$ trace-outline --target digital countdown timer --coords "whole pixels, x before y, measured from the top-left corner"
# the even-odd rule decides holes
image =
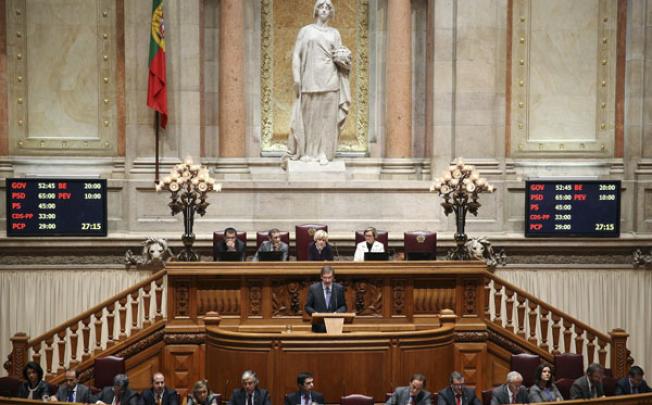
[[[568,237],[619,237],[620,233],[619,225],[620,221],[620,193],[621,185],[620,181],[526,181],[525,237],[547,236]]]
[[[7,236],[107,236],[107,220],[106,179],[54,179],[26,178],[24,179],[7,179],[6,185],[7,217]]]

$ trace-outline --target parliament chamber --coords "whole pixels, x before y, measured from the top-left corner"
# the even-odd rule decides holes
[[[73,377],[98,396],[118,378],[142,398],[159,375],[185,405],[199,386],[215,396],[204,404],[249,405],[230,402],[250,369],[273,404],[297,405],[285,396],[297,390],[297,376],[308,371],[325,403],[348,405],[390,402],[400,387],[411,386],[410,376],[421,375],[435,405],[441,390],[454,388],[457,374],[484,405],[516,370],[526,388],[538,385],[546,365],[566,404],[585,403],[571,398],[572,383],[584,378],[591,390],[591,365],[599,365],[605,398],[589,390],[593,404],[652,404],[652,394],[618,388],[652,367],[652,84],[652,0],[0,0],[0,364],[0,405],[42,403],[38,393],[47,386],[52,402],[80,399],[56,393]],[[324,265],[332,268],[336,289],[321,278]],[[326,311],[315,304],[321,280]],[[353,394],[367,396],[365,403],[342,399]],[[44,377],[34,386],[27,371]]]

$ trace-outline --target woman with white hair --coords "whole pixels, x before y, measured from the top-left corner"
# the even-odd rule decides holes
[[[299,32],[295,45],[292,58],[292,70],[294,87],[296,98],[292,111],[287,158],[309,162],[316,161],[324,165],[334,158],[337,146],[338,137],[349,111],[351,102],[350,87],[348,77],[351,67],[351,52],[343,46],[339,31],[328,25],[330,19],[334,16],[335,10],[331,0],[316,0],[313,11],[314,23],[303,27]]]
[[[308,251],[308,261],[332,261],[334,257],[333,252],[331,246],[328,242],[328,234],[323,230],[317,230],[314,234],[313,238],[314,242],[309,246]]]

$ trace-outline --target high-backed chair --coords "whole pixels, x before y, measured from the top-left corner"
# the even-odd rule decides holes
[[[213,257],[215,261],[218,259],[217,248],[218,244],[224,240],[224,231],[217,231],[213,233]],[[237,238],[244,243],[246,252],[247,238],[247,232],[237,232]]]
[[[565,400],[569,400],[570,398],[570,389],[573,383],[574,383],[574,379],[564,378],[562,378],[555,381],[555,384],[560,392],[562,396]]]
[[[584,364],[583,357],[581,354],[566,353],[558,355],[555,355],[553,359],[553,363],[555,370],[555,378],[562,379],[564,378],[574,380],[584,375]]]
[[[94,366],[94,387],[101,389],[113,385],[113,378],[118,374],[125,374],[125,362],[124,358],[115,356],[104,357],[95,359]]]
[[[434,260],[436,257],[436,233],[427,231],[412,231],[404,233],[404,248],[406,260]]]
[[[263,242],[267,240],[268,240],[268,231],[258,231],[256,237],[256,249],[258,249]],[[279,234],[281,238],[282,239],[280,240],[289,245],[290,240],[288,231],[280,231]]]
[[[0,377],[0,397],[15,397],[18,393],[21,384],[21,380],[15,377],[10,376]]]
[[[491,405],[491,401],[493,394],[493,389],[489,389],[487,390],[483,390],[481,393],[481,400],[483,405]]]
[[[374,401],[373,397],[359,394],[353,394],[346,396],[342,396],[340,402],[341,405],[374,405]]]
[[[602,380],[603,388],[605,396],[613,396],[615,395],[616,385],[618,380],[616,378],[609,376],[604,376]]]
[[[541,364],[541,360],[539,355],[535,355],[524,353],[520,354],[512,355],[511,356],[510,366],[511,370],[519,372],[523,377],[523,383],[526,387],[530,387],[534,384],[536,376],[535,375],[537,367]]]
[[[328,228],[327,225],[317,224],[306,224],[302,225],[295,225],[295,232],[296,256],[298,261],[304,261],[308,260],[308,249],[314,239],[314,233],[318,230],[323,230],[328,232]]]
[[[377,233],[376,240],[384,245],[385,252],[388,252],[388,233],[387,231],[377,230]],[[365,240],[364,235],[364,230],[359,230],[361,231],[356,231],[355,238],[355,245],[356,245]]]

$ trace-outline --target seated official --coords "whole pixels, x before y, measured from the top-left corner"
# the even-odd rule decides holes
[[[515,404],[513,403],[524,404],[529,403],[528,396],[528,391],[526,387],[522,386],[523,378],[521,374],[515,371],[511,371],[507,374],[506,383],[501,385],[493,390],[492,394],[491,405],[508,404]]]
[[[604,374],[603,370],[600,364],[594,363],[587,367],[586,375],[575,380],[570,389],[570,399],[590,399],[604,396],[604,391],[602,381]]]
[[[328,234],[323,230],[317,230],[314,234],[314,243],[310,244],[308,251],[308,261],[332,261],[334,257],[333,252],[331,246],[328,242]]]
[[[531,403],[564,401],[563,397],[554,383],[554,377],[551,366],[544,364],[539,364],[535,373],[535,384],[530,387],[529,392],[529,400]]]
[[[615,390],[615,395],[625,395],[647,393],[652,392],[652,390],[643,378],[644,372],[642,368],[638,366],[632,366],[629,370],[628,375],[617,382]]]
[[[258,249],[252,261],[259,261],[259,252],[268,252],[277,251],[282,252],[282,259],[283,261],[287,260],[289,250],[288,246],[285,242],[281,241],[280,232],[278,229],[274,228],[268,232],[268,240],[263,242]]]
[[[228,405],[271,405],[271,399],[267,390],[258,387],[259,380],[255,372],[251,370],[246,370],[241,377],[242,388],[236,389],[232,392],[230,400],[228,401]]]
[[[316,312],[326,312],[330,313],[347,311],[347,307],[345,299],[343,286],[334,282],[334,269],[328,265],[321,268],[321,282],[314,283],[308,290],[308,295],[304,309],[310,316]],[[326,333],[325,324],[312,324],[312,331],[319,333]]]
[[[464,386],[464,377],[459,371],[453,371],[449,378],[449,387],[446,388],[440,391],[438,395],[437,405],[481,405],[480,401],[477,397],[474,390]]]
[[[21,398],[25,398],[33,400],[48,400],[50,396],[48,384],[43,379],[43,370],[38,363],[31,361],[24,366],[23,371],[24,382],[20,385],[17,396]]]
[[[217,254],[217,258],[219,261],[221,252],[236,252],[240,253],[241,257],[241,261],[245,261],[245,243],[238,239],[236,228],[229,227],[224,230],[224,239],[218,243],[216,247]]]
[[[302,405],[325,404],[324,396],[320,393],[313,391],[314,385],[314,378],[309,372],[302,372],[297,377],[297,384],[299,389],[298,391],[287,394],[285,398],[285,405]]]
[[[139,401],[139,397],[138,393],[132,391],[128,388],[129,382],[127,375],[123,374],[118,374],[113,378],[113,387],[106,387],[102,390],[97,398],[96,404],[105,404],[110,405],[114,404],[127,405],[138,405]]]
[[[72,369],[66,369],[64,375],[64,382],[59,387],[56,394],[51,396],[50,401],[85,403],[84,404],[93,402],[90,389],[85,385],[78,382],[78,378],[76,370]]]
[[[367,252],[376,252],[380,253],[385,252],[384,245],[376,240],[377,235],[377,231],[374,227],[370,227],[364,230],[364,235],[365,241],[358,243],[354,255],[354,261],[364,261],[364,254]]]
[[[416,373],[411,377],[409,385],[396,388],[390,398],[386,401],[386,405],[403,405],[407,404],[416,405],[432,405],[431,393],[425,390],[426,378],[423,374]]]
[[[218,403],[218,396],[210,391],[208,384],[206,380],[199,380],[194,384],[192,392],[188,396],[186,403],[186,405],[222,405]]]
[[[152,377],[152,387],[144,391],[141,396],[140,405],[179,405],[178,397],[176,391],[165,386],[165,378],[163,374],[157,371]]]

